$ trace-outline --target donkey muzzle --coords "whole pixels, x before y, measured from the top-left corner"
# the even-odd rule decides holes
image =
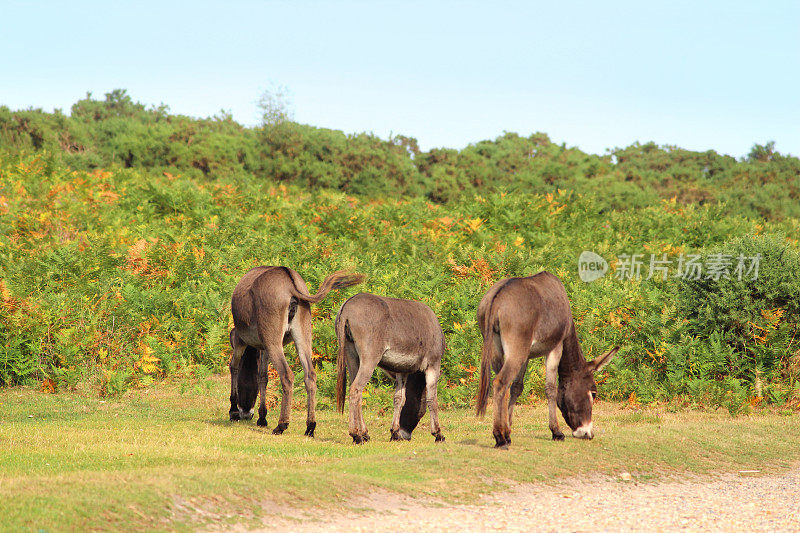
[[[575,438],[588,439],[592,439],[594,435],[593,430],[592,422],[590,422],[581,426],[573,431],[573,435]]]

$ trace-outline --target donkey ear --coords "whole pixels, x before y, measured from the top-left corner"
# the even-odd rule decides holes
[[[616,346],[604,354],[594,359],[588,363],[589,370],[594,373],[599,371],[609,363],[613,357],[619,350],[621,346]]]

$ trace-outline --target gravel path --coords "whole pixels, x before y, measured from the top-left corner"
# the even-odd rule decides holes
[[[425,502],[388,493],[381,493],[357,502],[349,502],[348,508],[368,509],[363,512],[296,513],[291,520],[277,522],[273,516],[265,530],[288,530],[293,532],[330,531],[482,531],[493,529],[504,531],[794,531],[800,531],[800,468],[782,475],[760,476],[749,473],[726,475],[712,480],[651,483],[639,483],[623,475],[615,479],[604,478],[589,482],[572,481],[551,485],[521,485],[513,490],[486,496],[478,505],[446,505]]]

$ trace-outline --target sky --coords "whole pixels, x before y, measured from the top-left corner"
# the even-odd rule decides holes
[[[459,148],[510,131],[525,135],[546,132],[553,141],[596,153],[645,141],[744,157],[754,144],[774,141],[779,152],[800,155],[800,1],[539,2],[227,1],[158,2],[0,1],[0,104],[13,109],[37,108],[66,111],[90,91],[96,99],[117,88],[126,89],[134,100],[149,105],[167,104],[172,112],[203,118],[227,111],[246,126],[260,123],[258,100],[267,91],[286,90],[295,121],[352,133],[369,131],[383,138],[398,134],[414,137],[425,150],[435,147]]]

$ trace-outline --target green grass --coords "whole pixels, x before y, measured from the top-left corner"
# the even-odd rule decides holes
[[[364,446],[353,446],[347,433],[346,418],[330,410],[320,411],[316,439],[304,438],[302,398],[297,398],[290,429],[278,437],[250,422],[228,423],[225,378],[215,378],[192,386],[163,383],[108,400],[71,393],[45,394],[29,389],[0,390],[0,526],[1,530],[190,529],[211,522],[253,521],[275,511],[275,506],[329,507],[343,497],[360,496],[378,488],[410,495],[428,495],[453,501],[471,501],[484,492],[503,489],[510,482],[545,482],[589,474],[612,475],[626,470],[642,481],[686,474],[713,474],[753,468],[765,473],[789,467],[800,461],[800,416],[792,412],[762,411],[732,419],[726,412],[633,410],[622,404],[599,403],[594,414],[599,435],[592,441],[551,442],[543,402],[517,407],[510,451],[493,450],[489,417],[478,421],[469,410],[447,410],[440,416],[447,443],[435,445],[427,430],[427,416],[411,442],[388,443],[389,416],[370,409],[364,414],[373,440]],[[277,414],[272,410],[267,421],[274,427]]]

